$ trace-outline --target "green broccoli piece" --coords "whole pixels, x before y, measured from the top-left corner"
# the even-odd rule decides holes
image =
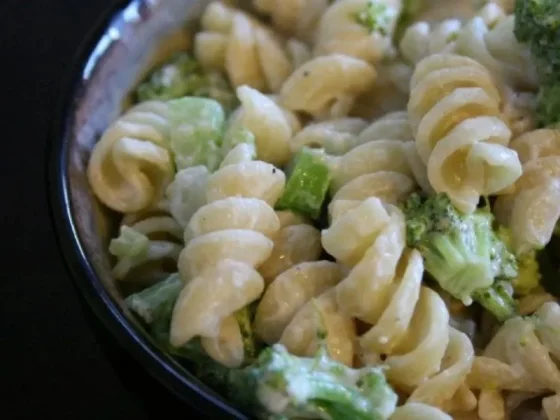
[[[136,93],[136,101],[141,102],[151,100],[167,100],[176,99],[185,96],[195,96],[212,98],[218,101],[229,112],[237,106],[236,96],[227,80],[219,73],[205,71],[196,60],[187,53],[183,52],[175,55],[161,66],[155,69],[138,87]]]
[[[560,118],[560,79],[559,81],[546,83],[541,84],[537,97],[536,110],[537,122],[540,127],[559,128]]]
[[[515,10],[516,21],[514,30],[517,40],[528,45],[535,60],[540,80],[540,87],[537,99],[537,118],[540,126],[551,127],[557,126],[560,121],[560,102],[557,97],[560,92],[560,4],[557,0],[517,0]]]
[[[146,326],[149,333],[153,337],[157,344],[166,348],[169,346],[169,325],[175,302],[183,288],[183,284],[178,273],[174,273],[164,280],[135,294],[128,296],[125,300],[126,305],[142,322]]]
[[[445,290],[465,304],[470,304],[473,298],[502,320],[505,314],[514,314],[514,308],[509,299],[502,296],[502,289],[492,289],[495,279],[505,280],[515,278],[518,272],[517,263],[515,257],[493,231],[493,214],[486,208],[481,208],[470,214],[462,214],[453,207],[447,194],[441,193],[427,198],[415,193],[404,203],[403,208],[406,218],[406,230],[408,246],[418,249],[424,257],[426,270],[440,285]]]
[[[326,198],[331,180],[331,176],[329,167],[323,152],[315,149],[303,148],[295,157],[287,170],[290,174],[286,186],[285,191],[276,204],[277,210],[290,210],[308,215],[313,219],[317,219],[320,215],[323,204]]]
[[[387,383],[381,368],[369,367],[358,370],[350,368],[330,359],[325,348],[321,348],[315,358],[308,358],[293,356],[281,345],[275,345],[264,350],[256,364],[248,369],[256,385],[256,397],[259,402],[273,418],[327,418],[333,420],[345,419],[366,420],[386,419],[394,412],[397,402],[397,395]]]
[[[377,32],[384,36],[390,35],[396,16],[395,10],[384,3],[377,0],[370,0],[366,5],[364,9],[357,12],[355,16],[356,22],[367,29],[371,33]]]

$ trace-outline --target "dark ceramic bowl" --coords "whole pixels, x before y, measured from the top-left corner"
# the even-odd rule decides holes
[[[85,44],[72,70],[69,88],[65,93],[56,119],[51,147],[48,180],[52,214],[61,250],[75,283],[97,316],[120,343],[147,371],[181,399],[213,417],[243,419],[248,418],[233,408],[220,396],[202,383],[171,357],[159,350],[125,306],[122,295],[111,274],[110,260],[107,250],[109,240],[116,232],[116,215],[110,213],[97,202],[87,182],[86,169],[91,150],[101,134],[125,109],[129,93],[137,82],[155,62],[188,45],[189,33],[208,1],[188,0],[135,0],[118,2],[103,18]]]

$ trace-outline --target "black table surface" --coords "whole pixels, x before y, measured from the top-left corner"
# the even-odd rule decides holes
[[[107,334],[83,304],[66,271],[57,249],[46,202],[45,152],[52,115],[72,58],[85,36],[105,9],[111,6],[113,0],[0,0],[0,82],[1,88],[0,123],[2,127],[0,143],[1,217],[1,229],[5,251],[1,252],[2,272],[0,280],[0,347],[2,398],[0,417],[7,419],[44,418],[51,414],[60,419],[144,419],[161,418],[168,411],[178,409],[188,418],[191,409],[182,405],[146,374]]]

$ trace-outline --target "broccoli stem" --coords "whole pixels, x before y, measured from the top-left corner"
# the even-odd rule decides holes
[[[308,215],[313,219],[317,219],[320,215],[323,203],[326,197],[331,179],[329,168],[325,161],[324,157],[321,153],[307,148],[303,148],[294,159],[295,164],[287,182],[285,190],[276,205],[277,210],[290,210]]]
[[[501,323],[516,315],[515,301],[501,282],[497,282],[491,287],[473,292],[473,298],[487,310],[493,314]]]

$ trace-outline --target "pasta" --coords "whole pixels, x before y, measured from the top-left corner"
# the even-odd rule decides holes
[[[314,0],[310,1],[300,0],[253,0],[253,4],[257,11],[271,17],[273,25],[282,32],[288,34],[292,35],[306,42],[312,42],[315,36],[315,30],[320,18],[329,4],[329,0]]]
[[[305,147],[324,149],[325,152],[331,155],[340,155],[345,153],[355,146],[356,137],[361,131],[367,127],[367,122],[360,118],[340,118],[321,122],[311,123],[305,127],[290,140],[290,149],[295,153]]]
[[[321,328],[320,319],[316,312],[323,314],[322,318],[327,334],[329,353],[342,362],[348,365],[352,365],[353,355],[353,343],[355,332],[352,322],[342,315],[338,310],[331,289],[343,279],[343,270],[338,264],[327,261],[302,262],[292,267],[276,277],[267,289],[258,305],[255,318],[255,331],[267,344],[284,343],[290,351],[295,351],[303,355],[313,355],[316,350],[317,343],[315,339],[317,329]]]
[[[449,327],[449,314],[442,299],[436,293],[421,285],[423,270],[422,258],[417,251],[405,252],[404,218],[399,209],[372,196],[333,220],[332,225],[322,233],[323,247],[341,263],[352,268],[350,273],[336,288],[338,303],[343,311],[371,325],[371,329],[360,337],[360,345],[368,364],[382,361],[388,366],[387,377],[398,387],[411,393],[409,400],[439,406],[452,399],[468,374],[474,355],[472,345],[466,335]]]
[[[480,196],[498,193],[511,185],[520,177],[522,170],[517,153],[507,147],[512,133],[501,119],[499,106],[501,98],[487,70],[475,61],[466,57],[448,54],[437,54],[427,57],[418,64],[411,81],[411,90],[408,113],[420,156],[428,168],[428,178],[435,191],[447,193],[455,207],[465,212],[472,212],[477,206]]]
[[[560,136],[556,130],[544,129],[527,133],[519,137],[512,142],[511,146],[518,154],[523,166],[523,174],[515,184],[512,192],[498,199],[496,205],[496,214],[499,221],[511,228],[515,248],[517,253],[521,255],[532,250],[541,248],[550,241],[555,226],[560,214],[560,179],[556,174],[558,170],[560,161]]]
[[[279,166],[283,166],[287,164],[291,157],[290,141],[294,133],[294,128],[290,120],[295,120],[297,125],[297,118],[294,114],[290,119],[287,115],[288,111],[283,109],[271,99],[254,89],[244,85],[237,88],[237,93],[241,103],[240,107],[233,116],[230,125],[231,129],[241,127],[252,133],[255,138],[258,159]]]
[[[391,39],[402,4],[400,0],[381,0],[373,2],[366,0],[340,0],[333,3],[321,17],[317,31],[314,52],[315,56],[335,54],[342,54],[360,59],[370,63],[375,64],[391,51]],[[385,27],[381,30],[372,30],[358,21],[357,16],[360,12],[367,10],[368,4],[372,4],[376,7],[384,7],[386,15]]]
[[[416,150],[406,112],[398,111],[384,115],[360,132],[353,140],[353,147],[348,147],[349,151],[342,156],[331,158],[331,164],[333,177],[331,189],[335,194],[341,187],[355,180],[354,186],[382,176],[382,172],[387,171],[405,176],[416,181],[426,191],[432,190],[427,178],[427,171]],[[407,183],[403,181],[403,185],[405,192]],[[336,203],[336,195],[332,202]],[[348,188],[352,188],[351,184]]]
[[[375,69],[362,60],[339,54],[334,54],[315,58],[307,62],[292,73],[280,90],[280,100],[288,110],[305,112],[315,117],[323,117],[330,116],[334,118],[345,116],[350,110],[356,97],[373,86],[376,75]]]
[[[185,365],[205,384],[220,390],[243,415],[272,419],[487,420],[560,420],[560,309],[557,254],[560,246],[560,137],[558,129],[558,41],[555,30],[560,14],[552,0],[530,1],[273,0],[229,1],[206,1],[190,47],[149,74],[131,97],[135,104],[110,125],[92,150],[87,173],[94,196],[121,216],[119,230],[107,248],[115,279],[121,283],[126,305],[160,348]]]
[[[178,265],[179,271],[186,284],[175,305],[171,323],[170,338],[173,345],[180,346],[196,336],[204,337],[202,343],[205,348],[211,348],[210,355],[221,357],[220,361],[228,366],[238,366],[243,360],[243,345],[238,325],[230,318],[235,311],[244,307],[259,297],[264,289],[264,280],[256,269],[268,259],[272,252],[274,244],[271,238],[279,227],[279,220],[270,207],[282,193],[285,181],[283,172],[262,161],[244,161],[222,167],[209,178],[206,192],[207,204],[199,209],[192,218],[186,230],[189,241],[179,257]],[[220,217],[225,214],[231,215],[226,219]]]
[[[505,404],[500,391],[530,392],[534,394],[542,394],[549,390],[557,393],[560,386],[560,370],[553,360],[558,360],[560,352],[557,330],[560,320],[560,305],[555,302],[549,302],[542,305],[535,313],[533,317],[528,319],[519,317],[508,320],[493,338],[485,350],[482,356],[476,358],[468,378],[469,385],[474,388],[481,389],[481,396],[494,399],[493,405],[499,412],[499,418],[505,418]],[[483,419],[488,417],[478,411]],[[552,403],[542,400],[546,404]]]
[[[195,55],[206,68],[225,71],[234,87],[245,85],[261,90],[278,91],[293,69],[289,56],[279,38],[269,30],[247,15],[218,2],[213,2],[208,5],[202,18],[203,31],[197,34],[195,38]]]
[[[122,213],[131,213],[143,210],[153,205],[162,198],[166,187],[173,180],[174,165],[169,150],[169,121],[167,104],[160,102],[146,102],[135,106],[117,120],[104,134],[92,151],[88,166],[88,180],[96,196],[107,206]]]

